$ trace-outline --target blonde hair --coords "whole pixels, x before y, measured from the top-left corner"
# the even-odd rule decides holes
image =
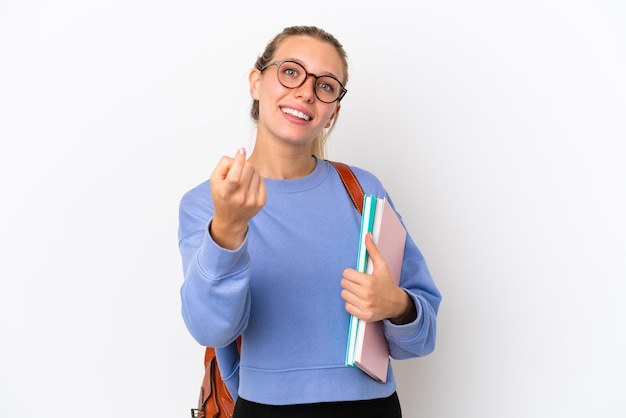
[[[348,70],[347,55],[341,43],[331,34],[321,29],[314,26],[293,26],[285,28],[268,43],[263,54],[258,57],[255,64],[256,69],[261,69],[271,62],[277,49],[282,41],[287,38],[293,36],[309,36],[332,45],[338,53],[343,63],[345,77],[342,83],[347,86],[348,78]],[[334,128],[337,120],[337,114],[332,120],[330,126],[324,129],[312,142],[312,154],[319,158],[325,159],[326,155],[326,141]],[[250,113],[252,119],[258,123],[259,111],[259,104],[258,100],[253,100]]]

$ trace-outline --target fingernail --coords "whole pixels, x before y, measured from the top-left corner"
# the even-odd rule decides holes
[[[238,151],[240,155],[241,154],[244,155],[246,154],[246,150],[245,147],[241,147]]]

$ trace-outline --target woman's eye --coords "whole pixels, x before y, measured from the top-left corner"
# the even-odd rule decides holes
[[[287,76],[293,77],[297,77],[298,73],[297,70],[290,68],[286,68],[284,72]]]
[[[328,92],[332,92],[335,90],[334,87],[330,84],[325,82],[321,82],[318,84],[319,88],[320,88]]]

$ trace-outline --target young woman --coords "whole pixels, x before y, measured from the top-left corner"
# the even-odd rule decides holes
[[[324,142],[337,120],[348,77],[346,52],[334,36],[316,27],[300,26],[283,29],[267,46],[249,75],[250,93],[253,100],[251,115],[258,127],[254,150],[249,156],[242,147],[233,157],[222,157],[207,181],[184,194],[180,206],[179,242],[185,277],[181,290],[183,318],[191,334],[201,345],[217,347],[218,365],[231,392],[237,399],[234,417],[298,417],[317,416],[401,417],[391,363],[386,383],[378,383],[358,368],[344,366],[350,313],[366,321],[382,320],[392,358],[402,359],[426,355],[435,348],[436,315],[441,298],[418,248],[407,234],[400,285],[394,284],[386,264],[369,237],[366,244],[375,268],[372,276],[355,271],[361,221],[335,169],[324,158]],[[365,192],[390,199],[385,189],[371,172],[352,167]],[[239,335],[243,336],[240,356],[234,342]]]

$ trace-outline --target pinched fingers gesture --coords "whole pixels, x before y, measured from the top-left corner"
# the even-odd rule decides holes
[[[266,200],[266,192],[264,180],[251,164],[246,161],[245,149],[241,148],[233,158],[225,157],[221,159],[210,177],[211,193],[215,210],[210,231],[215,241],[226,248],[236,248],[244,239],[248,223],[262,208]]]

